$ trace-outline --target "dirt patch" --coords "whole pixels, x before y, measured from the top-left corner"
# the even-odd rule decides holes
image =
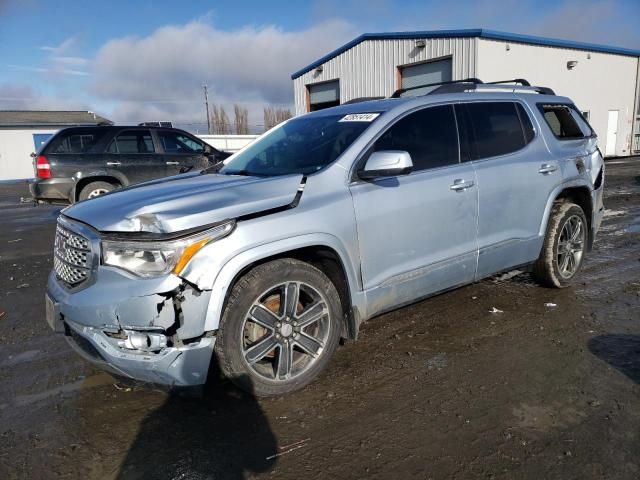
[[[17,203],[24,187],[0,186],[0,211],[4,227],[0,232],[0,311],[7,312],[0,321],[0,478],[339,478],[599,478],[640,479],[640,235],[635,229],[640,217],[640,187],[636,178],[639,164],[632,161],[608,166],[605,203],[608,210],[601,232],[576,286],[566,290],[538,288],[526,273],[502,275],[387,314],[365,325],[359,341],[340,347],[328,370],[320,379],[302,391],[284,398],[260,399],[238,392],[227,382],[213,377],[206,400],[200,401],[119,383],[82,362],[45,324],[42,298],[49,269],[56,207],[31,207]]]

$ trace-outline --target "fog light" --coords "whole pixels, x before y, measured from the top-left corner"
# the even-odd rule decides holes
[[[167,340],[166,336],[160,333],[152,332],[147,332],[124,330],[127,337],[121,344],[124,348],[149,352],[159,351],[167,346]]]

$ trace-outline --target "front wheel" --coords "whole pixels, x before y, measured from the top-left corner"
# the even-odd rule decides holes
[[[304,262],[292,259],[280,259],[258,266],[242,277],[234,286],[228,299],[221,321],[215,348],[222,372],[241,388],[259,396],[280,395],[300,389],[315,379],[327,365],[338,344],[340,336],[341,303],[335,286],[320,270]]]
[[[569,202],[562,202],[554,205],[551,213],[543,246],[540,256],[534,265],[532,274],[535,280],[544,286],[559,288],[567,287],[581,268],[586,250],[588,226],[584,212],[579,205]]]

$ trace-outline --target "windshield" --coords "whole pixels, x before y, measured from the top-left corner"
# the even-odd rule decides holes
[[[276,128],[231,158],[217,173],[232,175],[276,176],[296,173],[309,174],[317,171],[330,164],[340,156],[371,123],[379,114],[339,115],[292,119]]]

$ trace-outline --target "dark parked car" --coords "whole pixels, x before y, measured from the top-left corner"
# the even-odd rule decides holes
[[[94,127],[74,127],[61,130],[46,143],[34,157],[36,180],[30,187],[34,199],[47,202],[74,202],[94,197],[125,186],[189,171],[206,168],[227,158],[230,154],[216,149],[188,133],[179,129],[133,126],[98,126]]]

